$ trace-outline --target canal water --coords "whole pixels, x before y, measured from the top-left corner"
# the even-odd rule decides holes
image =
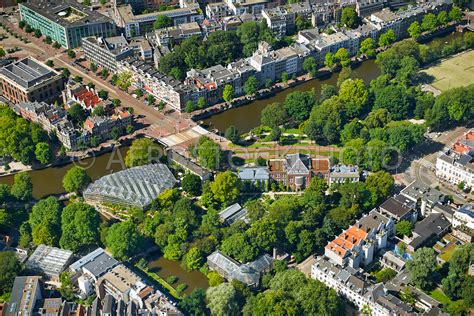
[[[170,276],[176,276],[177,278],[176,282],[172,285],[175,289],[178,284],[184,283],[188,285],[188,286],[184,293],[189,294],[192,290],[196,288],[200,288],[207,289],[209,286],[207,277],[199,271],[193,271],[189,272],[185,270],[181,267],[179,262],[166,259],[160,255],[151,256],[148,266],[149,271],[157,274],[165,280]]]
[[[319,97],[322,84],[336,85],[339,73],[333,73],[324,78],[314,79],[286,89],[271,96],[253,101],[249,104],[231,109],[215,115],[203,120],[204,124],[209,126],[209,129],[217,129],[223,132],[229,126],[234,125],[241,134],[249,131],[260,124],[261,111],[269,104],[276,102],[284,103],[286,96],[290,93],[297,91],[308,91],[314,88]],[[352,68],[362,80],[367,84],[380,75],[380,71],[374,60],[367,60]]]
[[[339,73],[333,73],[325,78],[316,79],[291,87],[266,98],[256,100],[244,106],[234,108],[215,115],[203,120],[204,125],[209,126],[209,130],[216,129],[222,132],[227,128],[232,125],[236,127],[240,133],[245,133],[256,127],[260,124],[261,111],[269,104],[275,102],[283,103],[288,94],[295,91],[308,91],[314,88],[319,97],[322,84],[327,84],[336,85]],[[371,80],[376,78],[381,74],[380,70],[374,60],[367,60],[351,68],[357,73],[359,78],[363,79],[366,84],[369,84]],[[460,32],[454,32],[436,37],[424,44],[430,45],[434,42],[442,43],[446,43],[452,39],[463,36]]]
[[[85,168],[86,171],[91,178],[95,180],[101,177],[121,170],[125,168],[124,159],[129,146],[122,146],[113,149],[113,151],[103,154],[97,157],[91,157],[72,163],[57,167],[52,167],[44,169],[28,171],[32,179],[33,187],[33,197],[39,199],[47,195],[54,194],[60,194],[65,192],[62,184],[62,180],[67,171],[75,165]],[[0,177],[0,183],[11,185],[13,182],[14,175]]]

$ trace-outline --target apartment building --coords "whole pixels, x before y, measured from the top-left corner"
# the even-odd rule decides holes
[[[31,57],[28,57],[9,64],[0,69],[0,94],[5,98],[15,104],[29,101],[33,102],[52,101],[59,96],[64,87],[63,77],[58,72],[35,59]]]
[[[366,278],[361,270],[350,268],[352,267],[341,267],[335,264],[326,258],[322,257],[318,257],[311,268],[311,277],[323,283],[337,292],[337,294],[352,302],[361,312],[367,305],[371,311],[371,315],[378,316],[407,315],[413,313],[413,308],[388,292],[385,288],[383,284],[375,284]]]
[[[427,216],[421,221],[416,224],[412,232],[412,236],[404,236],[404,241],[406,245],[408,251],[413,252],[422,247],[431,243],[433,243],[445,234],[446,234],[450,227],[451,227],[451,223],[445,218],[443,214],[437,213],[432,213]]]
[[[453,227],[457,227],[462,226],[466,227],[471,230],[474,230],[474,204],[467,204],[465,205],[464,205],[455,212],[453,216],[453,221],[452,223]]]
[[[39,302],[45,296],[44,292],[43,279],[39,276],[19,276],[15,278],[8,306],[4,311],[6,316],[13,316],[24,315],[26,316],[33,315],[34,309],[39,306]]]
[[[313,177],[318,177],[326,179],[329,177],[329,173],[330,163],[328,158],[313,158],[307,154],[288,154],[285,158],[277,159],[270,159],[268,162],[268,166],[271,179],[284,185],[294,190],[301,190],[309,185]]]
[[[295,29],[295,20],[296,16],[295,13],[289,10],[282,6],[277,6],[279,7],[264,9],[262,12],[262,16],[265,20],[267,25],[272,31],[274,36],[278,39],[280,39],[289,34],[293,33]]]
[[[74,104],[78,104],[82,106],[83,110],[92,111],[98,106],[102,106],[107,109],[107,104],[106,100],[102,100],[97,94],[96,90],[87,86],[83,85],[72,80],[69,80],[64,91],[62,93],[63,99],[66,109],[70,107]]]
[[[116,20],[117,25],[125,30],[125,36],[129,38],[141,35],[144,35],[148,32],[153,31],[153,25],[159,15],[165,15],[172,19],[175,26],[185,23],[202,21],[204,17],[197,3],[187,3],[186,6],[172,10],[162,11],[143,14],[135,15],[130,5],[114,6],[115,22]]]
[[[457,184],[463,183],[466,188],[474,188],[474,151],[470,154],[459,154],[454,151],[448,150],[447,152],[443,153],[437,158],[436,165],[436,176],[454,185],[459,185]]]
[[[158,102],[162,101],[177,111],[182,111],[184,108],[187,101],[191,100],[196,103],[198,96],[192,94],[196,93],[196,88],[194,85],[187,83],[183,83],[173,78],[167,76],[157,71],[153,64],[141,60],[136,57],[132,56],[120,62],[119,71],[120,72],[124,71],[132,73],[132,85],[136,88],[143,89],[157,98]]]
[[[145,9],[158,9],[162,6],[171,6],[178,5],[180,1],[176,0],[114,0],[114,2],[118,5],[125,5],[129,4],[132,8],[134,11],[139,12],[144,10]]]
[[[333,240],[328,243],[325,248],[325,256],[338,265],[342,267],[350,267],[354,269],[370,264],[378,251],[387,247],[388,238],[394,234],[394,220],[383,215],[376,210],[372,210],[369,214],[365,215],[361,218],[353,225],[343,232]]]
[[[74,0],[39,0],[19,3],[20,18],[33,28],[40,30],[43,35],[50,36],[52,40],[57,42],[66,48],[75,48],[81,45],[82,38],[92,36],[108,37],[116,34],[115,25],[111,19]]]
[[[208,3],[206,6],[206,16],[208,19],[219,20],[231,15],[231,13],[228,7],[225,3],[221,2],[216,2],[214,3]]]
[[[170,27],[156,30],[154,33],[154,40],[158,46],[163,46],[170,47],[176,45],[178,45],[185,40],[193,36],[202,37],[202,32],[200,27],[197,22],[193,22],[189,23],[184,23],[177,26]]]
[[[128,42],[123,35],[105,38],[101,37],[87,37],[82,39],[82,47],[84,51],[86,59],[94,63],[98,66],[107,70],[112,73],[116,73],[118,68],[118,62],[132,55],[134,50],[129,46]]]
[[[415,180],[403,189],[400,194],[409,200],[416,205],[417,210],[419,210],[422,217],[426,216],[432,212],[433,208],[439,204],[445,204],[447,198],[440,191],[430,187],[419,181]]]
[[[390,197],[379,206],[379,212],[382,214],[394,219],[397,223],[402,220],[406,220],[414,224],[416,223],[418,213],[414,206],[416,206],[409,200],[405,202],[397,196],[395,197]]]

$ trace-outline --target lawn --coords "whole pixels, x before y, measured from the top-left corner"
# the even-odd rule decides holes
[[[474,50],[472,50],[448,59],[442,61],[442,62],[423,71],[435,78],[431,85],[440,91],[444,91],[452,88],[469,85],[474,83]]]
[[[445,248],[439,257],[446,262],[450,262],[449,261],[453,253],[457,247],[457,246],[454,242],[447,247]]]
[[[432,291],[429,294],[432,298],[438,301],[445,306],[452,302],[440,289],[436,289]]]

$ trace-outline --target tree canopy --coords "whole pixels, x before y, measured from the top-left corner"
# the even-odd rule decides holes
[[[99,232],[100,218],[97,211],[89,205],[84,203],[73,203],[66,206],[63,210],[61,216],[61,228],[62,234],[59,243],[61,247],[75,252],[88,246],[96,244],[99,239]]]
[[[130,220],[119,222],[114,224],[108,228],[106,238],[106,244],[107,248],[111,251],[114,257],[120,260],[126,260],[131,256],[137,253],[142,249],[143,243],[143,238],[139,233],[135,224]]]
[[[91,179],[83,168],[75,166],[69,169],[63,178],[62,183],[63,181],[63,186],[67,192],[79,192],[86,188],[86,187],[91,181]]]

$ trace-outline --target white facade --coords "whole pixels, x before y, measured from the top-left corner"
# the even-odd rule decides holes
[[[453,227],[461,226],[461,225],[469,228],[470,229],[474,229],[474,205],[472,204],[467,204],[469,205],[465,205],[455,212],[453,216],[453,221],[452,223]]]
[[[458,155],[454,153],[449,155],[447,154],[443,154],[438,157],[436,163],[436,176],[453,184],[456,185],[462,182],[466,185],[465,186],[470,188],[474,187],[474,163],[471,162],[472,158],[468,155]]]

